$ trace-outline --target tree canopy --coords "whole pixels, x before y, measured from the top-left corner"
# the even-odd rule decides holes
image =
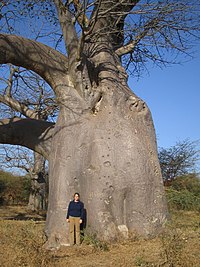
[[[123,65],[132,75],[138,75],[145,68],[147,68],[147,63],[152,62],[160,66],[165,66],[170,63],[176,63],[181,59],[176,57],[182,53],[186,56],[189,56],[191,49],[199,35],[199,1],[174,1],[170,0],[160,1],[150,1],[148,0],[136,1],[125,0],[121,1],[62,1],[2,1],[0,10],[1,18],[2,32],[13,34],[19,34],[46,43],[52,47],[58,49],[64,53],[63,42],[65,45],[68,56],[70,55],[70,37],[73,41],[73,44],[77,46],[77,59],[81,54],[83,49],[88,40],[96,42],[98,38],[106,35],[109,36],[110,40],[117,55],[122,57]],[[97,31],[95,30],[97,21],[103,21]],[[22,28],[22,23],[26,23],[29,28]],[[56,7],[62,10],[57,16]],[[61,26],[62,32],[60,31],[59,24],[62,18]]]
[[[191,141],[188,139],[178,142],[173,146],[169,148],[160,148],[159,151],[159,157],[163,178],[165,182],[170,181],[172,181],[179,176],[191,173],[198,171],[198,166],[197,165],[200,158],[199,141]]]

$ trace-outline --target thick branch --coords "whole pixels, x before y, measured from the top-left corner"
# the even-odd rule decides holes
[[[10,74],[8,79],[7,82],[6,94],[7,96],[11,96],[11,93],[13,81],[13,77],[16,71],[16,69],[19,67],[15,68],[11,63],[10,68]]]
[[[38,74],[54,88],[55,88],[55,78],[58,78],[60,76],[66,75],[68,70],[68,61],[66,57],[57,51],[41,43],[28,39],[19,36],[3,34],[0,34],[0,64],[12,63],[17,66],[21,66],[27,69],[32,70]]]
[[[100,0],[95,2],[95,5],[92,16],[91,15],[90,25],[93,25],[95,23],[92,34],[95,36],[96,32],[101,37],[102,33],[106,34],[111,37],[111,41],[113,48],[117,48],[123,44],[124,40],[124,22],[126,18],[126,17],[139,1],[140,0],[120,0],[122,1],[114,0],[110,1],[104,0]]]
[[[35,111],[30,109],[25,105],[14,99],[12,97],[0,95],[0,102],[1,102],[10,107],[16,111],[21,113],[22,114],[26,117],[34,119],[37,119],[38,117],[38,112]]]
[[[61,0],[54,0],[57,9],[59,20],[63,34],[66,48],[68,55],[69,58],[76,58],[76,55],[78,43],[78,37],[76,33],[74,22],[70,13],[67,8],[68,7],[65,7]],[[69,64],[70,66],[70,61]]]
[[[78,22],[82,29],[87,28],[89,24],[89,21],[85,13],[86,10],[83,7],[79,0],[73,0],[74,6],[77,13],[77,18]]]
[[[142,38],[146,35],[148,31],[144,30],[146,31],[144,31],[135,38],[136,39],[130,42],[126,45],[123,46],[119,48],[115,51],[118,56],[120,56],[133,52],[135,48]]]
[[[69,68],[70,78],[71,78],[75,88],[82,97],[83,94],[82,89],[81,84],[82,86],[82,80],[79,71],[77,70],[78,52],[78,37],[76,33],[75,24],[75,20],[74,22],[72,16],[67,7],[68,6],[65,6],[61,0],[54,0],[57,10],[60,24],[64,38],[66,48],[68,56],[69,64]]]
[[[0,143],[5,144],[19,145],[24,146],[39,153],[48,159],[50,152],[51,143],[52,137],[54,130],[54,123],[53,123],[31,119],[11,118],[13,119],[4,119],[0,121]]]

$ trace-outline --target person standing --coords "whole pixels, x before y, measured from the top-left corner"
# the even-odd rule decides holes
[[[80,201],[80,195],[79,193],[75,193],[74,195],[74,199],[69,203],[68,208],[66,219],[69,224],[69,236],[70,246],[74,245],[75,243],[78,245],[80,245],[80,225],[83,221],[84,211],[84,206],[83,202]],[[74,238],[74,237],[76,237],[75,241]]]

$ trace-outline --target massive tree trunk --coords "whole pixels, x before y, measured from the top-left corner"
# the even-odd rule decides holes
[[[53,240],[63,244],[68,243],[67,226],[65,219],[67,205],[74,192],[79,191],[87,212],[87,226],[97,233],[99,237],[108,240],[117,239],[121,230],[125,236],[134,231],[146,236],[157,233],[166,219],[166,207],[164,198],[163,185],[157,154],[155,134],[150,112],[147,106],[132,93],[127,94],[127,90],[123,90],[114,83],[109,83],[104,87],[104,92],[98,104],[98,110],[80,115],[73,115],[66,107],[61,111],[56,127],[56,132],[53,138],[50,162],[50,187],[49,204],[47,220],[47,232],[51,245]]]
[[[58,247],[63,244],[68,244],[68,227],[66,220],[67,206],[75,191],[80,192],[81,198],[85,205],[87,226],[93,231],[97,233],[99,238],[107,240],[113,240],[121,236],[125,238],[133,231],[145,236],[153,235],[159,232],[167,216],[167,211],[162,178],[158,159],[155,132],[150,111],[145,103],[134,94],[127,85],[127,74],[123,67],[123,55],[130,55],[128,66],[132,61],[136,64],[145,62],[145,56],[153,61],[164,63],[162,46],[184,52],[184,39],[181,35],[183,28],[182,17],[183,5],[164,3],[152,5],[149,1],[135,8],[139,4],[144,2],[137,0],[104,0],[88,1],[74,0],[70,1],[54,0],[63,40],[66,50],[65,55],[44,44],[15,35],[0,34],[0,64],[10,63],[34,71],[44,79],[51,87],[54,92],[59,108],[59,115],[55,125],[45,122],[40,122],[33,120],[14,119],[10,121],[4,120],[0,122],[0,142],[27,146],[49,159],[49,197],[46,230],[48,238],[47,247]],[[190,34],[191,18],[183,31]],[[172,19],[178,13],[178,21],[172,24]],[[20,131],[20,127],[25,127],[26,131]],[[148,47],[155,45],[155,50]],[[24,111],[24,104],[19,108]],[[52,4],[49,10],[54,11]],[[192,30],[196,29],[195,25]]]
[[[121,236],[126,238],[133,231],[145,236],[153,235],[159,232],[166,220],[167,212],[162,179],[158,160],[155,133],[151,115],[147,105],[130,90],[127,84],[127,77],[116,51],[119,43],[123,43],[123,36],[122,32],[125,15],[116,21],[115,15],[103,14],[112,7],[112,2],[102,1],[96,1],[95,8],[90,20],[91,21],[90,30],[78,40],[70,13],[60,0],[55,0],[68,54],[68,58],[44,45],[22,38],[4,35],[0,39],[0,50],[6,52],[0,63],[12,62],[35,71],[48,82],[54,91],[60,108],[59,115],[55,127],[51,132],[51,138],[41,138],[46,130],[37,131],[38,137],[35,147],[42,154],[44,150],[49,157],[49,197],[46,227],[46,233],[48,237],[47,247],[57,247],[68,244],[68,226],[66,222],[67,206],[74,192],[80,192],[81,198],[85,205],[88,227],[97,234],[99,238],[106,240],[114,240]],[[115,1],[116,12],[125,6],[123,2]],[[125,14],[139,1],[129,1]],[[48,147],[48,151],[43,147],[51,141],[51,147]],[[96,20],[98,11],[101,16]],[[16,58],[15,53],[16,48],[18,53]],[[26,53],[26,60],[22,59]],[[24,47],[19,49],[19,44]]]

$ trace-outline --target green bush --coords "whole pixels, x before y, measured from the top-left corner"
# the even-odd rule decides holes
[[[0,170],[0,205],[7,204],[7,205],[20,204],[24,204],[28,203],[28,199],[30,191],[31,185],[30,179],[24,176],[16,176],[10,173]]]
[[[182,176],[175,179],[172,183],[170,187],[166,188],[168,204],[169,204],[169,208],[173,209],[182,210],[193,210],[200,211],[200,180],[197,176],[196,174],[191,174],[183,176]]]
[[[197,196],[200,196],[200,178],[198,178],[197,174],[190,174],[182,176],[176,178],[172,183],[171,187],[176,190],[179,191],[183,190],[187,190]]]

